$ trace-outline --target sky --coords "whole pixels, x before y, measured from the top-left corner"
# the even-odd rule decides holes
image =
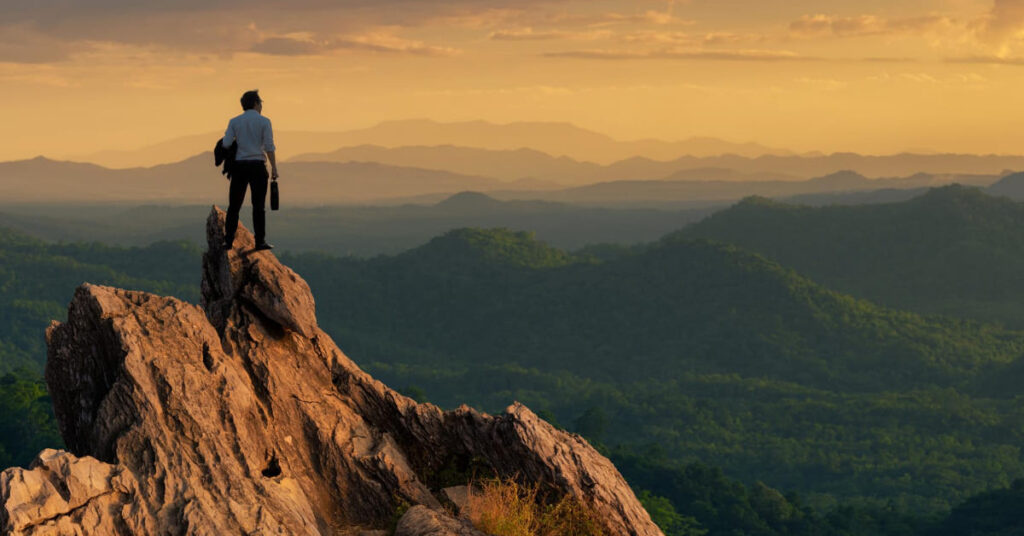
[[[568,122],[622,139],[657,138],[674,141],[702,135],[799,151],[885,153],[924,151],[1024,154],[1024,0],[587,0],[7,0],[0,0],[0,118],[0,160],[137,148],[180,136],[222,130],[228,118],[239,112],[240,93],[258,87],[276,130],[335,131],[366,127],[386,120],[407,119]],[[286,140],[277,140],[282,157],[288,155]]]

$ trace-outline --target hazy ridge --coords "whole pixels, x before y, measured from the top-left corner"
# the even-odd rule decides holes
[[[531,148],[556,156],[565,156],[579,160],[606,163],[638,155],[656,159],[669,159],[688,154],[704,156],[731,153],[753,156],[767,154],[791,154],[784,150],[770,148],[752,143],[732,143],[712,138],[698,137],[678,142],[655,140],[619,141],[611,137],[566,123],[544,122],[521,122],[497,124],[484,121],[440,122],[422,119],[383,122],[367,128],[338,132],[277,131],[278,145],[292,154],[330,152],[346,146],[373,145],[388,147],[435,145],[450,145],[493,150],[513,150]],[[133,150],[106,151],[87,155],[66,155],[61,158],[92,162],[118,168],[148,166],[180,160],[202,151],[210,150],[221,132],[181,137]]]
[[[597,176],[588,185],[558,188],[553,182],[530,179],[507,181],[491,177],[460,174],[444,170],[397,166],[373,162],[291,162],[282,164],[281,193],[287,207],[377,203],[435,203],[455,193],[469,190],[483,192],[500,199],[541,200],[604,206],[678,206],[737,200],[748,195],[785,196],[885,189],[909,189],[955,183],[987,186],[1000,180],[1004,174],[915,173],[909,176],[872,179],[852,169],[838,166],[850,163],[841,158],[822,169],[840,168],[825,175],[808,179],[779,180],[781,171],[739,171],[720,167],[672,168],[665,168],[644,177],[638,169],[625,174],[631,179],[600,182]],[[179,162],[147,168],[109,169],[91,164],[54,161],[46,158],[0,163],[0,196],[7,203],[40,203],[153,202],[178,204],[201,203],[222,199],[226,194],[226,182],[213,165],[212,153],[204,153]],[[623,168],[628,163],[618,163],[597,174],[604,175],[614,168]]]

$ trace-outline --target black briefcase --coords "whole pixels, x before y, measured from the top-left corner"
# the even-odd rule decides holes
[[[271,182],[270,197],[270,202],[271,210],[275,210],[275,211],[279,209],[279,192],[278,183],[276,179]]]

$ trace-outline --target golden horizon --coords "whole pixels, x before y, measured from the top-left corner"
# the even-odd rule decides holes
[[[738,143],[750,142],[793,152],[892,154],[910,151],[979,154],[1021,154],[1023,110],[1012,105],[1024,78],[1024,0],[872,0],[853,6],[839,0],[774,2],[747,0],[634,1],[612,0],[448,0],[324,3],[304,0],[287,10],[270,1],[255,0],[243,13],[231,1],[172,9],[162,3],[117,1],[59,11],[20,0],[0,27],[0,96],[5,124],[0,153],[1,161],[133,149],[197,133],[219,131],[238,110],[238,95],[257,87],[268,101],[264,111],[279,131],[347,131],[395,120],[426,117],[440,122],[481,120],[502,124],[522,121],[565,122],[621,140],[716,138]],[[281,139],[284,153],[299,153]]]

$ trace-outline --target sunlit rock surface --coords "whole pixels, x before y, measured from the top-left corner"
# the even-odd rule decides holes
[[[471,465],[579,498],[612,535],[661,535],[614,466],[579,437],[555,429],[522,405],[511,405],[503,415],[491,416],[465,407],[445,412],[430,404],[417,404],[363,373],[317,326],[313,296],[305,282],[267,251],[253,252],[253,235],[240,227],[232,250],[221,247],[224,213],[214,208],[206,224],[209,245],[202,268],[202,306],[145,293],[91,285],[80,286],[71,301],[67,321],[49,327],[46,378],[68,452],[44,450],[29,469],[13,468],[0,473],[0,529],[9,534],[388,534],[401,505],[413,505],[398,523],[398,535],[470,535],[477,532],[442,509],[443,491],[454,474],[469,477]]]

